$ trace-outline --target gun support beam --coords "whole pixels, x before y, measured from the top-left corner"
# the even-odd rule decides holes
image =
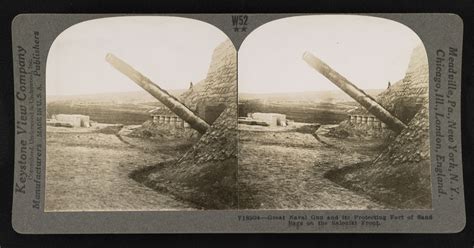
[[[116,69],[128,77],[137,84],[157,99],[167,107],[174,113],[189,124],[193,128],[203,135],[209,128],[209,124],[197,116],[188,108],[174,97],[137,71],[129,65],[123,61],[112,54],[106,54],[106,61],[112,65]]]
[[[371,97],[357,87],[318,58],[306,51],[303,55],[303,59],[312,67],[319,72],[355,100],[381,121],[385,123],[391,130],[398,132],[407,127],[404,123],[394,116],[389,112],[382,106]]]

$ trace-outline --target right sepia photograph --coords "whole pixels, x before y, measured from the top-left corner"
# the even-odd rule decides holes
[[[354,15],[315,15],[284,18],[264,24],[249,34],[240,47],[238,54],[238,156],[239,164],[237,176],[239,209],[313,209],[322,210],[387,209],[432,209],[432,200],[428,101],[428,59],[423,43],[415,32],[403,24],[384,18]]]

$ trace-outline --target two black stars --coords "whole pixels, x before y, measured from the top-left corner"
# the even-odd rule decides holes
[[[240,27],[242,28],[236,27],[234,27],[234,32],[246,32],[247,28],[245,27]]]

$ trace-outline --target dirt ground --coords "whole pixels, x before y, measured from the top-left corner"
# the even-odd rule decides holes
[[[115,125],[102,125],[98,124],[91,128],[75,128],[47,127],[47,158],[45,211],[105,211],[116,210],[124,211],[151,210],[192,209],[187,203],[181,202],[169,195],[157,192],[129,178],[129,174],[133,171],[150,165],[176,158],[186,148],[193,145],[185,142],[169,140],[165,143],[123,136],[133,127],[128,126],[124,127]],[[181,147],[177,151],[175,147]]]
[[[293,128],[279,128],[266,131],[264,127],[259,127],[244,125],[239,125],[239,168],[238,172],[239,190],[239,208],[257,209],[385,209],[385,205],[374,201],[367,196],[351,191],[331,181],[325,177],[325,173],[333,169],[372,160],[378,154],[381,144],[376,141],[344,140],[324,137],[324,133],[328,131],[329,126],[320,126],[317,139],[312,134],[299,132]]]
[[[120,211],[193,209],[193,205],[162,191],[156,191],[130,178],[131,173],[180,157],[193,143],[189,140],[178,139],[162,141],[130,137],[126,136],[137,126],[105,125],[97,124],[90,128],[77,128],[47,127],[47,162],[45,211]],[[238,203],[240,209],[385,209],[384,204],[372,200],[367,196],[357,193],[341,186],[328,179],[324,174],[334,169],[372,160],[381,148],[381,143],[373,140],[364,141],[332,138],[324,136],[330,126],[322,126],[317,130],[317,135],[301,132],[301,124],[297,123],[290,127],[284,128],[270,128],[243,125],[239,126],[239,134]]]

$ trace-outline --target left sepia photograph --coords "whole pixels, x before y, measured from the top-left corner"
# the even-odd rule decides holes
[[[231,209],[237,208],[237,56],[235,47],[223,32],[210,24],[187,18],[159,16],[141,17],[117,17],[97,19],[76,24],[63,31],[55,40],[49,51],[46,68],[46,92],[47,110],[45,211],[141,211]]]

